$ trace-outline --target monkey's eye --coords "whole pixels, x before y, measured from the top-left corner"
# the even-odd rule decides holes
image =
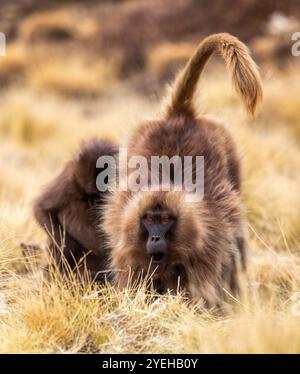
[[[171,219],[169,215],[170,214],[164,213],[161,215],[161,222],[163,225],[167,225],[170,221]]]
[[[147,213],[145,216],[145,218],[144,218],[146,223],[150,225],[154,224],[154,218],[152,214],[151,213]]]

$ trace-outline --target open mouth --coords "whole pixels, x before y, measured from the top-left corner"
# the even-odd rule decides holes
[[[158,263],[162,261],[164,257],[164,254],[162,253],[156,253],[152,255],[152,259],[154,263]]]

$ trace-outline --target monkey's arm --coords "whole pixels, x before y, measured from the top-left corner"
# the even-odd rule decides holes
[[[93,278],[98,270],[103,270],[106,257],[97,228],[98,222],[95,218],[92,222],[93,212],[93,207],[89,206],[88,202],[89,194],[84,194],[80,195],[78,191],[75,194],[76,188],[73,180],[67,178],[68,171],[66,169],[54,180],[40,197],[35,205],[35,216],[40,225],[44,228],[49,238],[49,242],[48,247],[52,256],[61,269],[66,269],[67,264],[72,269],[78,265],[83,257],[87,257],[88,267],[92,272]]]
[[[97,207],[90,206],[88,202],[90,195],[85,195],[79,200],[71,200],[66,208],[58,212],[58,219],[61,225],[65,227],[66,232],[82,245],[83,249],[91,251],[96,254],[100,252],[101,246],[101,239],[100,230],[98,230],[98,224],[99,218],[97,212]]]

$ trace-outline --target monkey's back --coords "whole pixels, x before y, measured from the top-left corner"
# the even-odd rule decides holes
[[[199,117],[195,119],[192,116],[178,115],[162,120],[154,120],[143,124],[129,141],[128,148],[129,149],[128,158],[135,155],[144,156],[150,164],[152,156],[166,156],[170,158],[176,155],[181,157],[183,161],[184,156],[193,156],[193,170],[195,173],[195,156],[204,156],[204,178],[205,196],[208,197],[214,190],[216,186],[225,183],[230,185],[234,190],[239,192],[240,188],[240,163],[235,143],[231,135],[222,123],[216,121],[204,116]]]

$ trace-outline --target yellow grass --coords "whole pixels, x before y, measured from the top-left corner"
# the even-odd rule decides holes
[[[179,67],[183,65],[193,53],[195,49],[196,45],[191,43],[164,43],[156,46],[152,48],[148,51],[148,68],[150,73],[157,79],[157,78],[161,79],[168,78],[171,73],[175,74],[179,69]]]
[[[31,42],[40,42],[57,40],[62,39],[72,39],[80,36],[79,29],[80,31],[80,18],[75,13],[64,10],[48,10],[50,11],[39,12],[35,12],[31,15],[25,18],[25,20],[21,23],[19,33],[22,37],[23,40]]]
[[[113,84],[116,71],[116,66],[110,61],[101,61],[95,62],[72,59],[71,62],[62,61],[49,61],[45,64],[43,63],[37,66],[31,77],[32,86],[39,91],[53,92],[63,96],[76,97],[97,96],[101,94],[106,93]]]
[[[8,53],[6,57],[0,59],[0,86],[6,86],[12,82],[16,83],[16,81],[22,81],[26,76],[27,69],[28,65],[28,55],[26,49],[19,45],[10,45],[7,49],[6,53]]]
[[[241,106],[232,93],[224,70],[207,73],[201,84],[201,110],[223,116],[238,143],[244,166],[243,196],[249,221],[249,271],[244,278],[241,296],[226,307],[223,315],[203,310],[200,305],[188,305],[180,295],[153,298],[142,288],[120,292],[108,285],[103,287],[90,284],[83,286],[73,279],[67,283],[55,272],[51,283],[43,281],[41,271],[37,263],[44,262],[44,258],[32,258],[25,260],[19,245],[21,241],[43,244],[46,236],[33,220],[31,208],[34,197],[39,193],[41,186],[51,179],[76,149],[82,140],[95,135],[121,139],[137,121],[157,112],[159,103],[140,96],[120,84],[110,94],[91,102],[68,100],[47,93],[39,94],[33,87],[13,88],[2,95],[2,107],[0,116],[0,352],[111,352],[223,353],[300,353],[299,317],[293,295],[300,290],[300,188],[299,105],[299,98],[296,81],[300,70],[295,68],[284,75],[274,72],[272,80],[264,73],[265,99],[256,122],[250,121],[241,110]],[[53,76],[59,84],[64,78],[55,67]]]

